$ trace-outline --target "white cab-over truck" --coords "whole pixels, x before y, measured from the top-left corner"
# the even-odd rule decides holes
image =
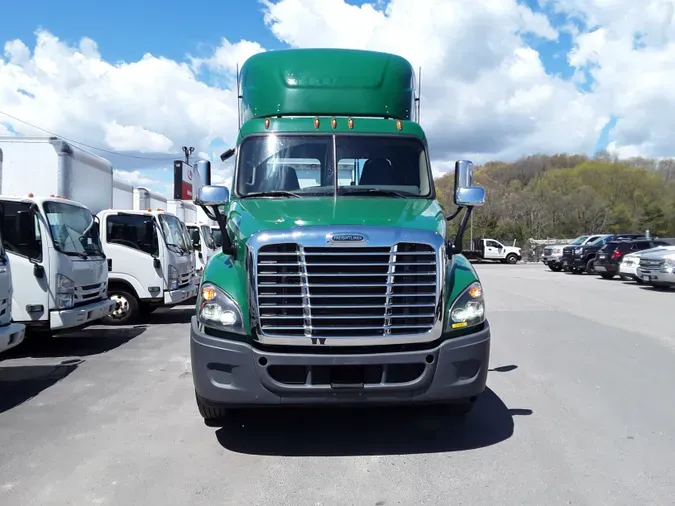
[[[1,162],[0,167],[0,202],[3,208],[2,231],[4,245],[12,268],[13,290],[12,318],[15,322],[24,323],[28,330],[50,334],[91,324],[111,313],[116,304],[108,297],[106,259],[102,249],[94,215],[96,208],[109,207],[112,200],[111,184],[113,168],[108,161],[53,137],[0,137]]]
[[[113,206],[98,213],[101,231],[101,239],[108,262],[109,293],[116,304],[113,313],[104,319],[105,323],[113,325],[132,324],[141,316],[149,314],[158,308],[179,304],[195,296],[198,288],[194,280],[194,265],[186,240],[186,231],[176,216],[166,211],[167,200],[162,196],[145,188],[135,188],[130,184],[116,179],[113,184],[115,189]]]
[[[23,340],[25,336],[25,324],[12,323],[12,298],[13,290],[11,272],[11,268],[8,256],[2,242],[1,231],[0,229],[0,353],[19,345]],[[2,208],[0,205],[0,219],[2,219]]]
[[[207,218],[203,210],[191,202],[187,202],[180,200],[169,200],[168,205],[169,211],[175,214],[185,225],[189,233],[191,246],[196,253],[196,273],[199,278],[209,260],[217,253],[217,247],[212,235],[210,225],[204,223],[200,218],[200,214]]]

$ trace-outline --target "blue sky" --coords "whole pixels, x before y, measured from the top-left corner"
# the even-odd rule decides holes
[[[0,41],[22,39],[30,48],[35,39],[34,32],[42,27],[69,44],[76,45],[84,35],[96,41],[102,58],[110,62],[135,61],[147,53],[183,62],[187,56],[208,57],[219,44],[222,36],[233,42],[243,39],[257,42],[267,49],[279,49],[285,47],[265,25],[260,2],[256,0],[192,0],[188,2],[148,0],[118,0],[114,2],[87,2],[71,0],[33,0],[7,4],[0,19]],[[527,34],[523,37],[527,43],[539,52],[547,73],[566,79],[572,79],[573,71],[567,64],[567,54],[573,46],[570,32],[559,30],[560,35],[558,41],[551,41]],[[520,0],[536,12],[544,12],[556,30],[570,24],[569,19],[550,10],[541,10],[538,0]],[[608,143],[610,131],[616,121],[615,117],[599,137],[596,150],[604,147]],[[161,166],[154,169],[144,169],[150,177],[168,178],[168,174]],[[226,145],[215,143],[214,149],[225,149]],[[587,92],[591,84],[578,85]],[[366,2],[347,0],[352,4],[359,5]]]

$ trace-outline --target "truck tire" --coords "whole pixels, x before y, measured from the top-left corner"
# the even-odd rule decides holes
[[[612,273],[601,273],[600,276],[604,279],[609,280],[613,279],[615,275]]]
[[[105,325],[128,325],[136,322],[139,315],[139,303],[134,295],[123,289],[114,288],[109,290],[109,297],[117,303],[113,313],[103,318],[102,321]]]
[[[596,273],[594,267],[594,258],[592,258],[587,261],[585,270],[587,274],[594,274]]]
[[[227,408],[209,403],[200,397],[195,390],[195,396],[198,410],[204,421],[207,426],[219,426],[224,425],[236,418],[236,417],[241,411],[237,409]]]
[[[518,260],[518,258],[516,254],[510,253],[512,254],[507,255],[506,259],[505,259],[507,264],[516,264]]]
[[[559,272],[562,270],[562,266],[560,265],[553,264],[549,264],[549,267],[551,271],[555,272]]]

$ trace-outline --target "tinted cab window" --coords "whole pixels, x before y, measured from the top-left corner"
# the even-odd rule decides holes
[[[113,215],[106,218],[106,242],[110,244],[115,244],[138,250],[147,254],[155,256],[159,255],[158,239],[156,230],[152,216],[132,215]]]

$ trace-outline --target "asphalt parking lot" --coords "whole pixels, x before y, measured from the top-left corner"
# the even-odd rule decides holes
[[[0,505],[115,504],[359,505],[478,504],[671,504],[675,493],[675,407],[672,391],[675,380],[675,290],[659,291],[620,281],[552,272],[541,265],[477,265],[486,294],[493,335],[489,388],[464,422],[451,419],[431,408],[366,410],[301,410],[288,413],[266,412],[223,430],[205,426],[196,411],[189,360],[187,325],[194,308],[178,308],[154,314],[150,324],[124,329],[94,328],[38,345],[23,346],[0,357]]]

